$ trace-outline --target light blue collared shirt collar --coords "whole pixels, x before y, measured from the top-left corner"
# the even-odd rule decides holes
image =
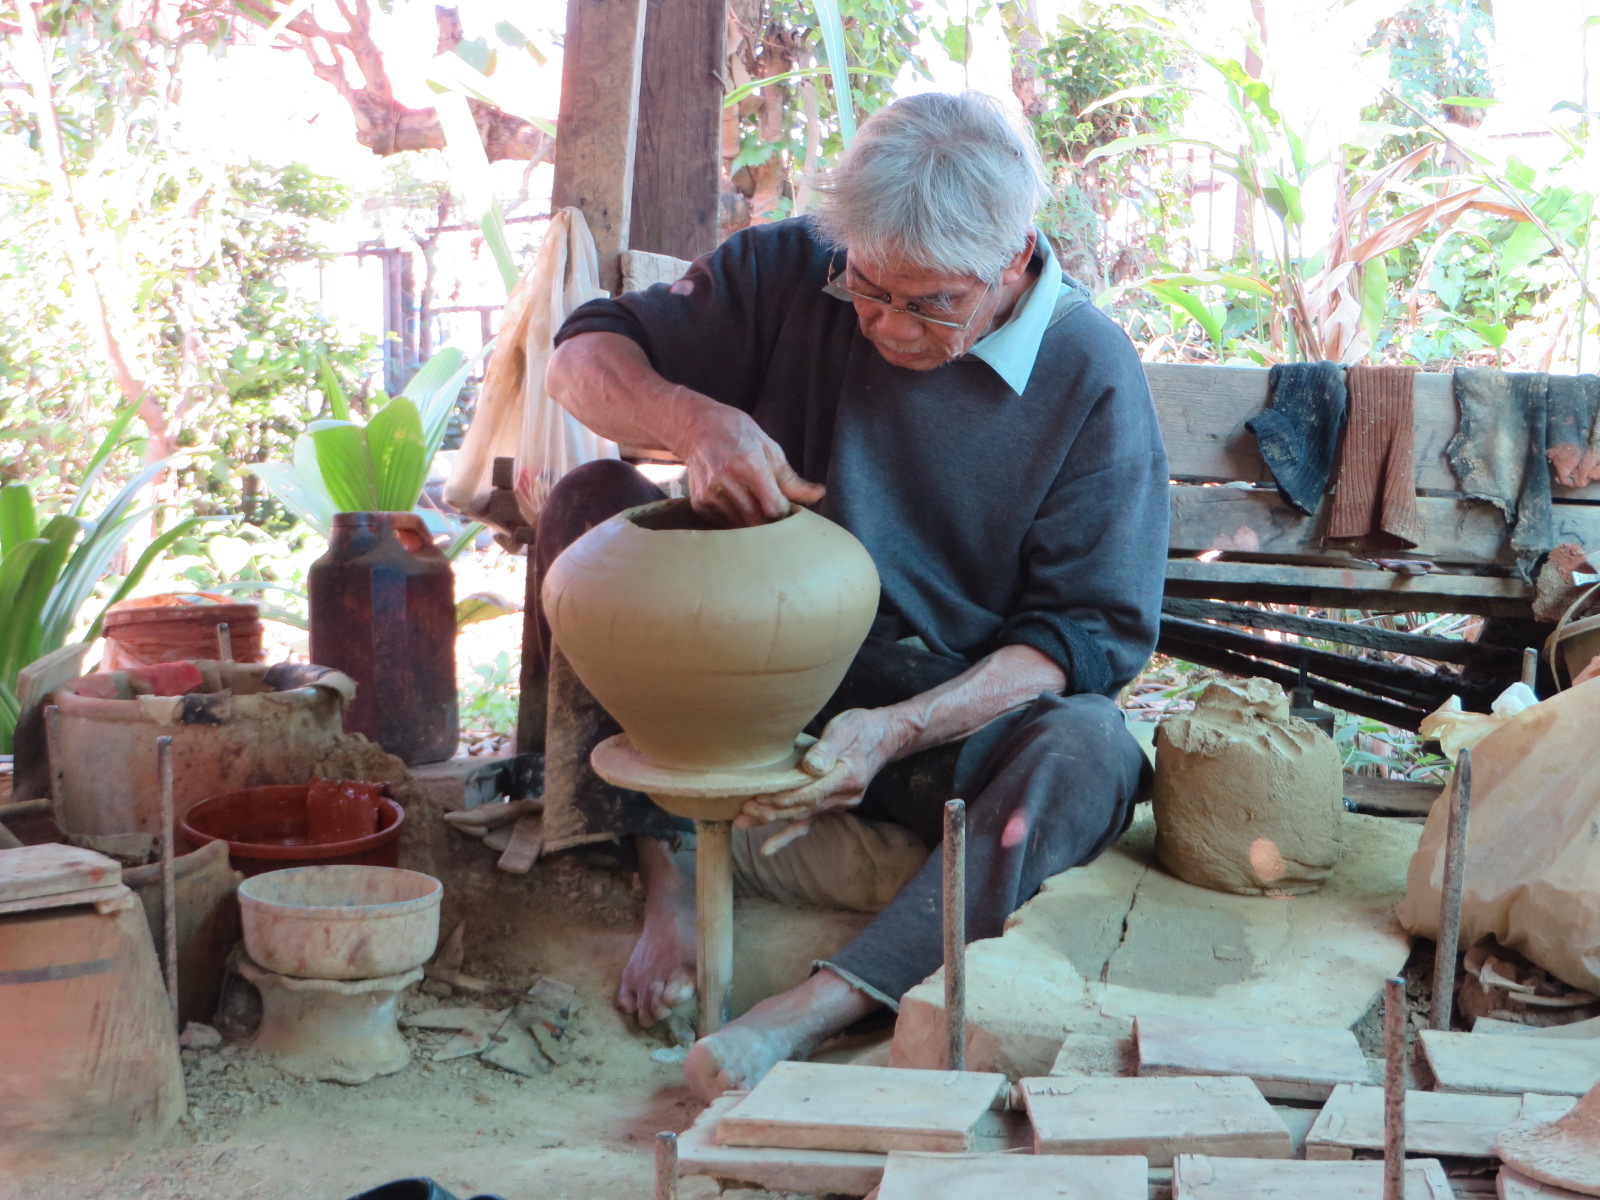
[[[967,353],[988,364],[1013,391],[1020,395],[1028,384],[1044,334],[1054,314],[1064,277],[1049,241],[1040,231],[1036,236],[1035,251],[1041,261],[1040,273],[1029,289],[1019,300],[1006,322],[980,339]],[[830,285],[823,290],[838,299],[850,303],[850,295]]]
[[[1026,388],[1036,361],[1043,337],[1054,313],[1061,289],[1063,274],[1048,240],[1041,231],[1036,238],[1037,251],[1042,255],[1041,270],[1028,292],[1020,299],[1005,323],[981,338],[968,353],[986,362],[1014,392],[1020,395]]]

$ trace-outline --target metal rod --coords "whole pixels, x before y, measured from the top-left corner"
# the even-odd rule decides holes
[[[1404,1200],[1406,1063],[1408,1052],[1408,1022],[1404,978],[1392,977],[1386,981],[1384,998],[1385,1036],[1384,1128],[1384,1200]]]
[[[44,716],[46,735],[46,745],[50,774],[50,798],[56,823],[63,832],[68,832],[68,824],[64,817],[65,795],[64,781],[65,775],[65,752],[61,727],[61,714],[58,706],[53,704],[45,707]]]
[[[1429,1025],[1433,1030],[1448,1030],[1452,1019],[1457,961],[1459,949],[1466,852],[1470,814],[1472,774],[1470,749],[1463,749],[1459,755],[1452,782],[1441,890],[1440,928],[1436,948]]]
[[[228,622],[219,622],[216,627],[219,650],[219,659],[224,662],[234,662],[234,657],[230,626]]]
[[[964,800],[954,799],[947,802],[944,809],[943,870],[945,1018],[946,1024],[948,1070],[966,1070],[966,990],[965,969],[966,939],[966,818]]]
[[[1530,647],[1524,649],[1522,657],[1521,682],[1530,688],[1535,688],[1539,659],[1539,652],[1537,648]]]
[[[177,915],[176,910],[175,863],[175,814],[173,790],[172,737],[163,735],[156,740],[161,799],[161,871],[165,956],[165,976],[172,1019],[176,1022],[178,1011]]]
[[[696,825],[697,953],[697,982],[701,1008],[700,1036],[704,1037],[718,1030],[730,1019],[733,966],[733,899],[731,845],[732,824],[727,821],[699,820]]]
[[[661,1132],[656,1135],[655,1158],[655,1181],[654,1200],[677,1200],[678,1150],[678,1135],[671,1132]]]

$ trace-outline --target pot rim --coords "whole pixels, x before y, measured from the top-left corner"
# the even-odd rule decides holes
[[[281,919],[328,921],[367,921],[405,916],[440,907],[444,885],[437,879],[423,873],[402,868],[384,867],[361,864],[323,864],[292,867],[260,874],[244,880],[238,890],[241,908]],[[260,881],[288,873],[339,868],[352,867],[365,871],[397,872],[427,881],[430,887],[423,895],[403,900],[344,906],[315,906],[291,904],[252,895],[249,890]]]
[[[380,796],[380,814],[394,818],[372,834],[341,842],[286,846],[274,843],[237,842],[192,826],[191,818],[211,803],[243,796],[271,794],[274,798],[290,791],[306,794],[309,784],[279,784],[237,789],[203,798],[191,805],[179,819],[179,827],[186,838],[198,846],[214,841],[222,841],[229,846],[230,857],[280,861],[319,857],[339,857],[361,853],[386,845],[398,838],[405,821],[405,809],[389,796]],[[285,869],[302,869],[317,864],[305,864]]]

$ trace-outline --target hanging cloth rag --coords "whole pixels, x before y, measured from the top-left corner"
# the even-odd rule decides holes
[[[1600,375],[1549,375],[1548,383],[1547,456],[1553,467],[1556,481],[1568,487],[1583,487],[1600,479],[1600,428],[1596,428],[1596,416],[1600,409]]]
[[[1346,415],[1346,389],[1343,369],[1334,362],[1275,364],[1269,374],[1269,407],[1245,424],[1255,434],[1262,457],[1271,471],[1279,493],[1285,501],[1306,515],[1314,514],[1328,488]]]
[[[609,295],[599,285],[597,248],[580,209],[570,207],[559,210],[550,222],[534,266],[515,288],[505,309],[496,347],[487,369],[474,417],[443,493],[445,501],[468,515],[481,515],[487,506],[495,457],[515,458],[514,492],[525,523],[534,525],[552,486],[567,472],[593,459],[619,456],[615,443],[599,437],[559,406],[544,389],[545,368],[554,348],[552,339],[572,310],[591,299]]]
[[[1421,536],[1415,481],[1414,368],[1354,366],[1347,371],[1349,413],[1337,485],[1327,532],[1328,539],[1355,539],[1374,548],[1415,548]]]
[[[1446,447],[1446,455],[1467,497],[1495,504],[1512,525],[1510,541],[1520,575],[1529,579],[1536,561],[1553,543],[1551,475],[1547,454],[1549,428],[1549,377],[1540,373],[1505,373],[1493,368],[1459,368],[1454,373],[1454,389],[1460,415],[1457,431]]]

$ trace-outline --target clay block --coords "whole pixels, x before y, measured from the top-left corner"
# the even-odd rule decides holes
[[[1424,1052],[1442,1090],[1487,1094],[1514,1094],[1531,1093],[1578,1096],[1600,1082],[1600,1040],[1521,1037],[1426,1030],[1420,1034]]]
[[[1572,1098],[1536,1095],[1496,1096],[1409,1091],[1406,1098],[1406,1148],[1409,1153],[1471,1157],[1494,1157],[1496,1138],[1504,1128],[1528,1114],[1571,1108]],[[1307,1136],[1305,1156],[1311,1160],[1351,1159],[1355,1150],[1382,1151],[1384,1140],[1384,1098],[1382,1088],[1370,1086],[1341,1086],[1335,1090]]]
[[[1002,1195],[1009,1200],[1145,1200],[1148,1194],[1148,1162],[1138,1156],[1074,1157],[1069,1160],[1058,1157],[978,1155],[943,1155],[897,1152],[889,1153],[877,1200],[985,1200]]]
[[[891,1150],[962,1151],[973,1149],[974,1128],[1009,1087],[1004,1075],[912,1070],[801,1062],[780,1062],[718,1125],[716,1137],[722,1145],[885,1153]]]
[[[0,851],[0,901],[20,901],[118,885],[121,881],[121,867],[116,861],[94,852],[62,844],[51,843]]]
[[[1530,1179],[1510,1167],[1502,1166],[1496,1181],[1498,1200],[1593,1200],[1582,1194]]]
[[[1343,1162],[1272,1162],[1258,1159],[1218,1158],[1187,1154],[1178,1156],[1174,1163],[1171,1200],[1382,1200],[1384,1193],[1384,1166],[1381,1161]],[[1454,1200],[1455,1195],[1437,1159],[1413,1159],[1406,1162],[1404,1200]]]
[[[1135,1019],[1140,1076],[1243,1075],[1254,1081],[1263,1095],[1273,1099],[1326,1100],[1339,1084],[1368,1084],[1371,1080],[1368,1065],[1353,1034],[1347,1029],[1288,1026],[1228,1026],[1152,1014]]]
[[[1143,1154],[1154,1168],[1169,1166],[1177,1154],[1208,1150],[1230,1155],[1287,1159],[1292,1153],[1290,1131],[1250,1080],[1243,1077],[1190,1077],[1130,1079],[1049,1077],[1023,1080],[1021,1085],[1034,1130],[1036,1154]]]
[[[678,1159],[680,1176],[702,1175],[775,1192],[808,1195],[831,1194],[861,1197],[878,1185],[887,1159],[881,1154],[719,1145],[714,1134],[721,1120],[745,1097],[746,1093],[730,1093],[714,1101],[678,1139]]]

